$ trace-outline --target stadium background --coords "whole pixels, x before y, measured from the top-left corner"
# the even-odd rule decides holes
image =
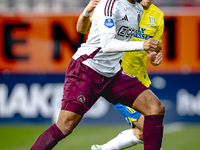
[[[34,128],[40,128],[41,125],[48,126],[55,122],[60,109],[60,104],[62,96],[62,88],[66,70],[72,56],[81,43],[87,39],[87,35],[81,35],[76,32],[75,27],[78,17],[89,0],[0,0],[0,132],[0,139],[4,139],[6,135],[12,131],[12,137],[18,137],[20,133],[25,132],[29,133],[25,130],[20,128],[30,129],[30,133],[34,133]],[[163,63],[157,67],[152,67],[148,61],[148,70],[152,82],[151,89],[160,99],[166,108],[166,114],[164,120],[165,125],[168,127],[166,132],[179,131],[184,126],[192,123],[192,129],[196,129],[192,135],[194,141],[195,135],[200,134],[200,46],[200,0],[170,0],[166,1],[162,0],[155,0],[154,4],[158,6],[164,13],[165,17],[165,27],[163,39]],[[105,130],[105,124],[109,130],[104,132],[113,137],[125,127],[129,128],[124,119],[106,100],[102,99],[85,115],[79,126],[81,131],[82,129],[89,137],[90,133],[101,129]],[[8,143],[3,149],[11,149]],[[173,139],[171,134],[167,134],[169,140]],[[199,149],[200,145],[197,141],[197,145],[194,149]],[[33,138],[29,143],[33,143],[35,139]],[[184,141],[180,140],[183,148]],[[15,150],[17,143],[12,146]],[[92,130],[98,123],[98,126],[92,131]],[[96,143],[100,142],[97,137]],[[111,124],[112,128],[108,128]],[[18,134],[17,130],[21,130]],[[190,130],[186,132],[192,133]],[[90,127],[90,130],[85,129]],[[105,133],[101,130],[100,133]],[[72,149],[77,149],[72,146]]]

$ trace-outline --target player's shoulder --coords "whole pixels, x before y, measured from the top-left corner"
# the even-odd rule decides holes
[[[141,12],[143,13],[143,9],[144,10],[141,4],[136,2],[137,9]]]
[[[101,0],[97,6],[101,4],[102,5],[105,7],[105,6],[108,7],[113,7],[115,5],[119,5],[121,2],[121,0]]]
[[[162,11],[163,10],[161,10],[156,6],[153,4],[150,6],[151,12],[155,12],[153,13],[157,16],[162,16],[163,18],[164,14]]]
[[[97,10],[104,13],[105,16],[111,16],[109,15],[113,16],[111,14],[115,13],[120,7],[120,1],[122,0],[101,0],[97,6],[96,9]]]

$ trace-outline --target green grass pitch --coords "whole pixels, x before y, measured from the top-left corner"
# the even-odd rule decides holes
[[[96,144],[102,144],[106,142],[116,136],[119,132],[129,128],[129,126],[123,125],[116,126],[106,125],[91,126],[79,125],[73,132],[70,136],[61,141],[53,150],[90,150],[91,145]],[[26,125],[28,126],[22,125],[0,125],[0,150],[28,150],[42,132],[51,125]],[[172,126],[170,127],[166,126],[165,129],[163,141],[163,150],[200,150],[200,124],[194,124],[196,125],[175,126],[177,127]],[[140,144],[133,147],[127,148],[127,150],[142,150],[144,145]]]

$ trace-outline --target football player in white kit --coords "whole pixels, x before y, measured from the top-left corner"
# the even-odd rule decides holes
[[[81,120],[83,116],[92,106],[98,99],[101,95],[113,104],[120,103],[133,108],[145,115],[143,131],[143,136],[144,150],[159,150],[162,144],[163,128],[163,121],[165,109],[158,98],[154,95],[152,91],[142,84],[136,77],[132,77],[123,72],[120,63],[121,58],[126,51],[159,51],[161,48],[158,40],[152,39],[145,41],[130,42],[132,36],[137,29],[143,12],[142,6],[135,0],[102,0],[95,9],[88,39],[78,50],[73,56],[67,70],[64,85],[63,96],[61,110],[57,123],[52,126],[42,133],[31,148],[31,150],[47,150],[51,149],[61,140],[71,133]]]
[[[125,118],[130,125],[132,129],[130,129],[123,131],[117,136],[111,140],[104,144],[100,145],[93,145],[90,150],[114,150],[123,149],[128,147],[133,146],[139,143],[143,143],[142,140],[142,134],[144,118],[144,115],[141,115],[140,113],[129,107],[119,103],[113,105]],[[162,36],[164,27],[164,23],[163,14],[161,10],[154,5],[151,5],[154,0],[142,0],[140,3],[144,9],[144,12],[140,24],[139,28],[142,28],[144,32],[138,32],[138,30],[135,32],[133,38],[132,36],[132,41],[146,41],[141,39],[143,36],[136,38],[135,39],[135,35],[142,34],[148,35],[150,34],[149,38],[153,37],[155,39],[159,40],[160,44],[162,41]],[[144,65],[147,61],[147,55],[146,57],[147,52],[143,52],[137,51],[139,52],[128,52],[123,56],[122,67],[125,72],[132,76],[137,76],[140,81],[146,86],[149,87],[150,83],[151,83],[148,77],[145,65]],[[97,4],[101,1],[99,0],[91,0],[86,7],[83,13],[79,17],[76,27],[77,31],[82,34],[85,34],[90,28],[92,20],[90,13],[92,13]],[[159,53],[153,52],[148,52],[148,57],[152,64],[156,66],[160,64],[162,60],[162,54],[160,51]],[[153,24],[154,29],[150,25],[152,16],[155,17],[156,24]],[[123,19],[127,19],[126,17]],[[149,22],[150,19],[150,24]]]

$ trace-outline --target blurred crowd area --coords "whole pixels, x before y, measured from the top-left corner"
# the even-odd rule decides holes
[[[85,7],[88,3],[91,0],[0,0],[0,12],[13,11],[56,11],[74,10]],[[193,7],[200,6],[200,0],[155,0],[154,3],[156,6],[161,7]]]

